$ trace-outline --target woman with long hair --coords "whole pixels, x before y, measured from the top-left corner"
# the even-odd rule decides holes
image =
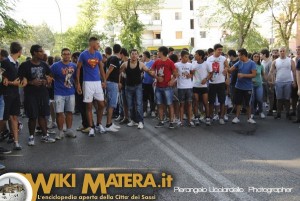
[[[254,53],[253,53],[251,58],[256,64],[256,68],[257,74],[256,72],[256,77],[252,79],[253,83],[253,91],[251,101],[252,107],[251,111],[252,115],[252,119],[255,113],[257,114],[258,113],[263,120],[265,117],[264,113],[263,112],[263,87],[262,83],[264,78],[265,80],[264,68],[260,60],[260,54],[256,52]],[[258,106],[258,111],[257,109]]]

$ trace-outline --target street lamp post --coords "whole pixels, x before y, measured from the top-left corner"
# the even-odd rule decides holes
[[[61,31],[60,29],[61,37],[61,49],[63,46],[63,42],[62,29],[62,21],[61,10],[59,5],[57,1],[58,0],[55,0],[56,3],[59,11],[60,17],[60,27]]]

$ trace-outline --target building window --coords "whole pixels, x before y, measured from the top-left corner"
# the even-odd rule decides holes
[[[154,32],[154,39],[161,39],[161,32]]]
[[[200,31],[200,38],[206,38],[206,31]]]
[[[190,29],[194,29],[194,19],[190,19]]]
[[[190,10],[194,10],[194,1],[192,0],[190,0]]]
[[[160,20],[160,13],[154,13],[153,18],[153,20]]]
[[[176,31],[176,39],[182,39],[182,31]]]
[[[175,12],[175,20],[181,20],[182,19],[182,15],[181,12]]]
[[[194,42],[195,44],[194,40],[194,37],[192,37],[191,40],[191,46],[194,47]]]

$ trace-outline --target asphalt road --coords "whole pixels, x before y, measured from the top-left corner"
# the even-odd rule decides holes
[[[22,119],[24,128],[20,137],[23,151],[15,151],[11,154],[1,158],[1,163],[5,164],[6,170],[1,173],[10,172],[35,173],[74,172],[79,174],[88,172],[95,173],[104,172],[108,173],[123,172],[135,172],[160,174],[164,172],[172,175],[174,179],[173,186],[167,189],[141,189],[141,193],[154,194],[157,200],[167,201],[202,200],[255,200],[300,201],[300,132],[299,125],[285,119],[275,120],[269,117],[263,120],[257,119],[257,125],[246,124],[245,116],[239,125],[234,125],[229,122],[222,126],[216,123],[209,127],[202,124],[195,128],[176,128],[171,130],[166,127],[157,129],[154,127],[158,120],[150,118],[145,119],[145,130],[123,126],[118,133],[98,134],[93,138],[79,132],[76,139],[64,139],[53,144],[43,144],[39,142],[40,136],[36,136],[36,144],[33,148],[27,146],[28,131],[26,123],[28,119]],[[259,188],[291,188],[291,192],[252,192],[250,187]],[[243,192],[230,193],[213,192],[212,188],[244,188]],[[178,192],[178,188],[206,188],[208,192]],[[80,117],[75,115],[73,129],[80,125]],[[6,142],[2,142],[0,146],[11,148]],[[110,193],[119,193],[120,189],[114,189]],[[138,189],[136,193],[140,193]]]

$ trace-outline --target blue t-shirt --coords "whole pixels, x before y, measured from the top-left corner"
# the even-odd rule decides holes
[[[247,74],[252,74],[252,70],[256,70],[256,63],[251,60],[246,61],[248,62],[244,62],[240,61],[233,65],[236,68],[238,68],[238,73]],[[235,87],[241,90],[252,90],[253,85],[252,84],[252,78],[238,78]]]
[[[144,76],[143,83],[146,84],[152,84],[154,82],[154,78],[147,73],[145,71]],[[152,69],[151,68],[154,62],[154,60],[150,60],[149,62],[145,63],[145,64],[148,69]]]
[[[87,49],[80,54],[79,59],[78,61],[82,63],[83,73],[83,81],[100,81],[99,66],[99,62],[102,61],[102,56],[99,51],[94,52],[96,53],[91,54]]]
[[[76,64],[70,62],[69,64],[65,64],[61,61],[54,63],[51,67],[51,71],[53,75],[54,81],[54,94],[56,95],[65,96],[69,96],[75,94],[75,84],[74,79],[75,81]]]

